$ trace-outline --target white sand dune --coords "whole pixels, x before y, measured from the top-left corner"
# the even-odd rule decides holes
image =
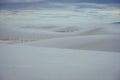
[[[50,27],[43,28],[43,27],[39,28],[35,28],[31,27],[32,28],[21,27],[11,28],[5,27],[0,27],[0,80],[119,80],[120,70],[120,28],[118,27],[113,26],[111,27],[95,27],[87,28],[69,27],[60,27],[56,28],[54,27],[50,28]],[[7,44],[10,43],[12,44]]]
[[[66,37],[80,35],[88,32],[94,29],[89,28],[91,29],[82,29],[80,28],[81,30],[78,29],[78,27],[56,27],[58,28],[53,27],[49,26],[51,27],[44,27],[46,28],[40,27],[35,28],[33,27],[28,28],[30,27],[18,27],[12,28],[14,27],[10,28],[12,27],[0,27],[0,42],[4,42],[4,41],[9,43],[20,42],[28,42],[40,40],[49,39],[62,37]],[[52,31],[51,29],[52,27]]]
[[[27,43],[30,45],[42,47],[52,47],[59,48],[74,49],[88,50],[92,50],[105,51],[111,51],[120,52],[120,45],[119,40],[120,42],[120,36],[110,35],[99,35],[95,36],[97,35],[94,35],[90,36],[81,36],[69,37],[63,38],[51,39],[38,41],[30,43]]]
[[[119,53],[115,53],[95,51],[91,51],[75,50],[65,49],[47,48],[39,48],[27,46],[11,45],[13,46],[3,44],[1,45],[0,46],[0,51],[2,51],[2,53],[0,53],[0,79],[3,80],[119,80],[120,70],[120,55]]]
[[[26,41],[24,40],[28,41],[37,40],[46,39],[57,38],[62,37],[73,36],[88,35],[120,35],[120,28],[118,26],[106,27],[93,27],[89,28],[79,27],[57,27],[57,28],[50,26],[51,27],[47,27],[43,29],[43,27],[36,27],[38,28],[30,27],[31,28],[27,27],[19,27],[21,28],[17,27],[16,28],[6,27],[0,27],[0,40],[21,40]]]
[[[20,27],[12,28],[4,27],[6,28],[1,27],[0,30],[0,43],[22,43],[24,42],[24,44],[33,46],[46,47],[60,48],[71,49],[91,50],[100,51],[106,51],[111,52],[109,51],[116,52],[120,52],[120,47],[119,40],[120,42],[120,37],[119,32],[120,34],[120,28],[115,26],[109,27],[94,27],[90,28],[72,27],[59,27],[57,28],[53,27],[45,27],[43,30],[43,27],[38,27],[34,29],[33,27]],[[31,42],[29,43],[25,43],[26,42]],[[75,30],[77,31],[74,32],[74,30]],[[53,30],[54,28],[56,29],[54,30]],[[73,31],[70,31],[72,30],[73,28]],[[51,28],[52,28],[52,30],[50,29]]]
[[[45,39],[55,38],[65,36],[65,35],[54,32],[42,30],[27,29],[16,28],[4,27],[0,27],[0,40],[5,41],[24,41],[22,42],[26,41],[24,42],[29,41],[31,41]]]

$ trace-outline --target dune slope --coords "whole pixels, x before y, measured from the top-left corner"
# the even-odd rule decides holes
[[[77,49],[88,50],[92,50],[105,51],[120,52],[120,47],[119,40],[120,42],[120,37],[115,35],[93,35],[89,36],[76,36],[68,37],[53,39],[42,40],[30,43],[27,43],[28,46],[28,44],[30,45],[40,47],[51,47],[60,48],[73,49]]]
[[[120,62],[120,55],[119,53],[115,53],[95,51],[91,51],[75,50],[65,49],[47,48],[39,48],[27,46],[11,45],[13,46],[3,44],[1,45],[0,46],[0,51],[2,51],[2,53],[0,55],[0,79],[3,80],[34,80],[32,79],[39,80],[119,80]]]

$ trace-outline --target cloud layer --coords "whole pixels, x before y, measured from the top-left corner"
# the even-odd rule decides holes
[[[23,3],[36,2],[40,2],[44,0],[0,0],[0,3]]]
[[[69,0],[69,3],[68,0],[59,0],[61,1],[55,0],[8,0],[2,0],[4,1],[0,1],[1,2],[5,2],[0,4],[0,25],[42,25],[40,26],[45,25],[63,25],[72,26],[84,24],[90,25],[89,24],[104,24],[115,22],[119,22],[120,20],[120,4],[118,3],[114,3],[108,4],[109,2],[106,3],[105,1],[109,1],[107,0],[103,1],[103,3],[99,3],[100,0]],[[111,2],[114,1],[112,0],[108,0]],[[113,0],[115,1],[117,1],[117,0]],[[8,4],[5,4],[6,3]]]
[[[68,3],[79,3],[83,2],[92,3],[120,3],[120,1],[118,0],[0,0],[1,3],[4,3],[2,2],[7,3],[22,3],[20,2],[24,3],[29,2],[27,3],[32,2],[42,2],[40,1],[47,2],[55,2]]]
[[[52,8],[46,8],[38,10],[1,10],[0,13],[0,25],[18,25],[20,26],[25,25],[29,26],[27,25],[33,26],[31,25],[36,26],[59,26],[57,25],[62,26],[77,26],[85,24],[87,25],[96,24],[108,24],[113,22],[117,22],[120,21],[120,10],[117,8],[112,7],[110,8],[106,5],[107,6],[103,5],[104,6],[100,5],[98,5],[101,7],[101,6],[106,8],[78,8],[72,6],[70,9],[70,7],[62,8],[64,9],[58,8],[60,9],[56,8],[50,9]],[[67,6],[69,5],[65,5],[63,6]]]

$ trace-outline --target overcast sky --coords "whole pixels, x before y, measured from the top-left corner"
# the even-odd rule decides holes
[[[74,3],[86,2],[87,3],[91,2],[92,3],[120,3],[120,0],[0,0],[1,3],[4,3],[2,2],[7,3],[22,3],[20,2],[24,3],[28,2],[26,3],[33,2],[58,2],[71,3],[71,2]]]
[[[92,23],[93,24],[97,23],[101,24],[105,23],[120,22],[120,0],[0,0],[0,25],[22,25],[20,24],[29,25],[73,25],[73,26],[75,25],[88,24],[88,25]],[[7,9],[13,9],[11,10],[10,10]],[[3,11],[6,10],[7,10],[9,11]],[[5,4],[6,3],[8,4]],[[26,10],[27,9],[29,10]]]

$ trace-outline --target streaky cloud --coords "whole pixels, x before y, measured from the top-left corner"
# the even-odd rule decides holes
[[[69,9],[73,10],[76,9],[74,10],[84,8],[89,8],[104,9],[119,8],[120,6],[120,4],[119,3],[115,4],[105,4],[91,3],[65,3],[51,2],[36,2],[32,3],[9,3],[11,4],[7,3],[9,4],[4,3],[6,4],[0,3],[0,9],[46,9],[44,8],[51,9]]]
[[[48,2],[54,2],[67,3],[79,3],[83,2],[90,3],[120,3],[120,0],[0,0],[0,3],[24,3],[28,2],[26,3],[33,2],[39,2],[43,1]]]

